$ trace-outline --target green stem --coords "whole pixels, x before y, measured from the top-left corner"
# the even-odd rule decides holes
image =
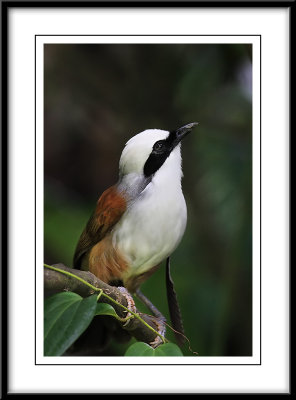
[[[119,306],[124,309],[132,315],[130,316],[125,318],[121,318],[118,316],[122,321],[126,321],[131,318],[135,317],[141,321],[144,325],[152,331],[158,336],[162,339],[163,343],[168,342],[168,340],[161,335],[153,328],[147,323],[136,313],[135,313],[103,292],[103,289],[94,286],[83,279],[72,273],[52,266],[45,264],[44,263],[44,267],[55,271],[71,277],[78,280],[89,287],[93,290],[101,293],[98,295],[98,299],[102,296],[103,296],[118,306]]]
[[[100,289],[100,292],[98,296],[97,297],[97,302],[98,302],[103,293],[103,291],[104,290]]]
[[[122,318],[120,317],[116,314],[116,316],[114,316],[118,321],[122,322],[126,322],[130,319],[134,318],[134,316],[132,315],[125,317]]]
[[[67,271],[63,270],[60,269],[46,264],[44,264],[45,267],[52,270],[62,273],[78,280],[92,289],[96,291],[100,291],[103,289],[97,288],[78,276],[71,273]]]

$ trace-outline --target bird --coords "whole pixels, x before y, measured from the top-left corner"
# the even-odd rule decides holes
[[[81,235],[77,244],[73,262],[74,268],[90,271],[97,277],[108,284],[123,287],[129,294],[136,295],[151,311],[158,318],[165,320],[162,314],[141,291],[140,287],[160,266],[165,259],[167,271],[166,278],[169,309],[174,329],[183,332],[182,320],[170,271],[170,258],[182,239],[187,224],[187,210],[181,183],[183,177],[181,151],[181,142],[199,123],[193,122],[170,131],[159,129],[147,129],[135,135],[128,140],[122,152],[119,162],[119,177],[117,183],[104,191],[98,200],[96,206]],[[183,340],[179,337],[179,343]]]

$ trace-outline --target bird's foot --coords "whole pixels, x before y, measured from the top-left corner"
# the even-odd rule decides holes
[[[157,327],[156,329],[160,336],[164,337],[166,332],[166,327],[165,322],[166,322],[165,318],[156,318],[155,321]],[[164,343],[163,339],[159,336],[155,336],[157,337],[151,342],[148,344],[152,347],[155,348]]]
[[[135,303],[133,298],[125,287],[118,286],[117,288],[125,298],[127,302],[127,308],[131,311],[135,313],[136,313],[136,308]],[[130,321],[131,317],[133,314],[129,312],[128,312],[126,316],[127,321],[124,323],[123,327],[126,327]]]

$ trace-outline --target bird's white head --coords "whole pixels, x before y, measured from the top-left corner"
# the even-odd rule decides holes
[[[121,176],[125,176],[131,174],[140,176],[141,175],[146,178],[150,178],[160,170],[161,170],[166,163],[168,159],[176,164],[177,167],[181,170],[180,142],[198,123],[191,123],[173,131],[168,131],[156,129],[148,129],[134,136],[127,142],[120,159],[119,167]]]

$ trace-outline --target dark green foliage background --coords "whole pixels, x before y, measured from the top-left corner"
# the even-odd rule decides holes
[[[185,329],[193,350],[201,356],[247,356],[252,354],[252,124],[251,76],[252,72],[251,46],[243,44],[144,44],[140,45],[48,44],[45,48],[45,74],[44,78],[45,102],[45,131],[44,154],[45,178],[44,221],[45,263],[61,262],[71,267],[76,242],[94,207],[98,196],[118,179],[118,161],[125,142],[133,135],[148,128],[173,129],[197,120],[200,124],[185,140],[182,147],[184,176],[183,187],[188,209],[188,223],[184,238],[172,258],[172,273],[183,315]],[[165,293],[165,273],[164,266],[142,286],[143,291],[164,314],[169,316]],[[109,350],[108,355],[123,355],[127,346],[113,344]],[[192,355],[186,346],[182,350],[185,355]]]

